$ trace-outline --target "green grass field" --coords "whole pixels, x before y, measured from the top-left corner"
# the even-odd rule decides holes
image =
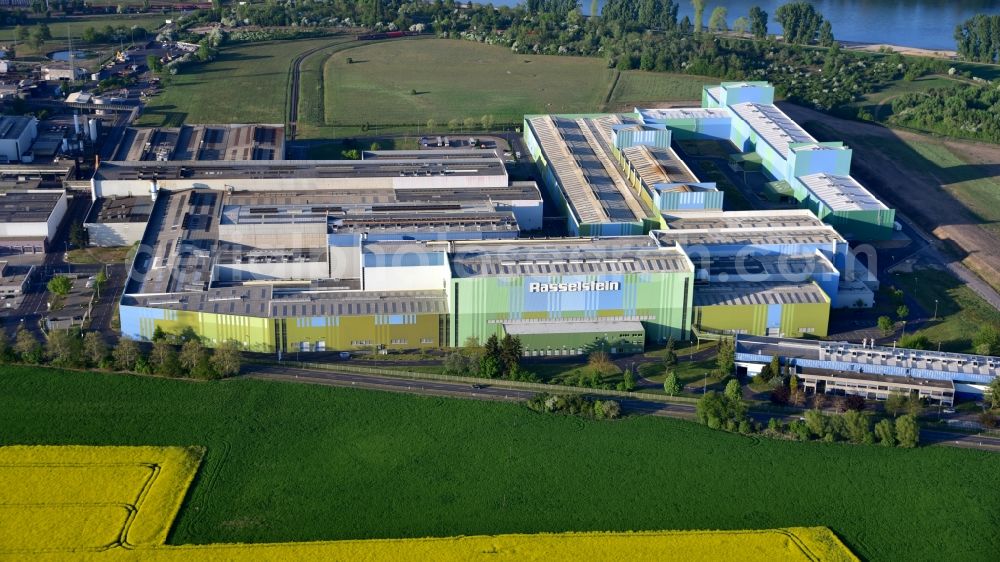
[[[696,105],[700,105],[702,86],[719,81],[704,77],[680,74],[648,72],[634,70],[622,72],[609,101],[609,111],[632,111],[636,105],[651,104],[667,101],[694,101]]]
[[[153,99],[138,121],[139,126],[175,126],[185,122],[190,123],[284,123],[290,64],[299,53],[316,47],[328,45],[340,39],[334,38],[304,40],[267,42],[233,46],[222,49],[217,59],[211,63],[190,69],[173,77],[163,93]]]
[[[377,130],[426,128],[428,119],[434,119],[436,128],[444,130],[450,120],[472,118],[479,122],[483,115],[492,115],[497,123],[520,123],[523,115],[530,113],[587,112],[605,111],[610,107],[631,109],[632,104],[645,102],[700,99],[700,88],[708,79],[695,76],[626,72],[615,85],[615,71],[607,68],[603,59],[513,54],[508,49],[472,42],[435,39],[420,39],[367,44],[330,56],[324,68],[324,93],[325,124],[347,134],[356,133],[365,122]]]
[[[942,350],[955,352],[974,353],[972,341],[979,329],[984,325],[991,324],[1000,326],[1000,313],[947,271],[927,269],[906,273],[897,273],[892,276],[892,285],[912,296],[927,312],[928,316],[932,316],[935,309],[935,300],[938,300],[938,321],[932,321],[928,327],[920,331],[935,345],[940,342]],[[887,309],[884,313],[895,318],[893,311],[895,305],[887,302]]]
[[[992,558],[1000,546],[996,525],[1000,512],[1000,455],[937,447],[911,450],[766,440],[716,432],[692,423],[647,417],[604,422],[536,414],[519,405],[420,397],[317,386],[244,380],[203,383],[123,376],[62,372],[36,368],[1,367],[0,442],[7,444],[193,445],[207,446],[205,461],[168,542],[172,544],[462,535],[575,530],[738,529],[801,525],[829,525],[862,558],[882,560],[983,560]]]

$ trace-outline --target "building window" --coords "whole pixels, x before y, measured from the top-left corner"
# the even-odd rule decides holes
[[[421,338],[420,343],[423,344],[433,344],[433,339],[429,338]]]
[[[390,343],[393,345],[404,345],[408,343],[408,339],[392,339]]]

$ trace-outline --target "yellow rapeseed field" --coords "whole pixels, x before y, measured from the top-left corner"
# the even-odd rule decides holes
[[[15,552],[35,552],[41,549],[103,550],[117,546],[150,546],[163,544],[188,488],[197,471],[203,452],[200,448],[167,447],[0,446],[0,554]]]
[[[366,561],[422,561],[449,562],[480,561],[615,561],[646,562],[678,561],[805,562],[810,561],[857,562],[857,558],[827,529],[822,527],[750,531],[680,531],[617,533],[578,533],[342,541],[306,543],[150,547],[131,550],[118,548],[98,553],[89,553],[81,559],[88,560],[172,562],[188,561],[201,562],[230,561],[276,562],[310,560],[355,562]],[[58,555],[38,556],[35,560],[58,560]]]
[[[166,537],[204,453],[198,448],[144,447],[71,447],[0,447],[0,559],[129,561],[176,562],[250,561],[257,562],[310,560],[339,561],[438,561],[497,560],[540,561],[579,560],[596,561],[703,561],[738,560],[748,562],[858,562],[856,558],[830,530],[823,527],[736,531],[676,531],[615,533],[605,532],[406,539],[358,540],[301,543],[165,546]]]

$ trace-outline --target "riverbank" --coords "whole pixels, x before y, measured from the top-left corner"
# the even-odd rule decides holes
[[[904,55],[909,56],[919,56],[936,58],[957,59],[957,52],[953,50],[939,50],[910,47],[880,43],[872,43],[848,41],[838,41],[844,50],[871,52],[880,52],[887,48]]]

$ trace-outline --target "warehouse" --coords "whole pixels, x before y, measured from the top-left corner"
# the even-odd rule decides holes
[[[100,163],[91,181],[93,198],[149,194],[152,180],[156,181],[159,189],[178,190],[202,188],[224,191],[232,189],[246,191],[304,191],[350,189],[356,190],[379,189],[506,188],[510,183],[503,160],[492,151],[421,151],[428,153],[421,158],[411,157],[393,158],[391,152],[362,160],[193,161],[144,162],[140,161],[108,161]]]
[[[812,262],[811,278],[819,284],[830,299],[832,308],[871,307],[874,303],[874,296],[879,286],[877,278],[864,267],[853,253],[847,242],[832,226],[821,221],[808,210],[689,212],[664,215],[665,229],[655,233],[661,244],[682,246],[696,264],[700,264],[706,259],[741,256],[740,266],[746,270],[752,263],[752,258],[773,260],[782,257],[779,263],[784,269],[784,279],[794,281],[801,280],[788,273],[789,259],[803,255]],[[822,256],[822,261],[813,258],[818,254]]]
[[[659,246],[651,237],[636,237],[518,241],[479,244],[468,242],[454,243],[450,257],[451,344],[458,347],[471,337],[481,342],[493,334],[516,333],[532,344],[545,342],[545,349],[525,348],[558,355],[583,353],[587,346],[579,345],[581,334],[628,333],[627,339],[636,340],[637,329],[621,330],[620,323],[641,327],[645,341],[665,343],[669,338],[684,339],[688,337],[694,266],[680,249]],[[615,321],[614,330],[595,325]]]
[[[524,137],[526,144],[542,175],[546,189],[565,215],[569,232],[575,236],[639,235],[649,231],[656,221],[652,211],[636,194],[625,174],[616,161],[611,149],[612,141],[606,127],[608,123],[600,123],[589,116],[543,115],[525,117]],[[620,120],[615,116],[595,116],[619,124]]]
[[[772,185],[787,186],[786,193],[851,240],[880,240],[892,237],[895,221],[895,214],[849,175],[853,151],[840,142],[819,142],[774,105],[774,88],[765,82],[733,82],[704,88],[702,108],[636,109],[631,114],[529,115],[524,120],[524,140],[551,196],[567,211],[569,231],[574,235],[629,235],[647,232],[663,212],[722,209],[723,195],[713,183],[702,183],[670,147],[674,140],[712,139],[726,141],[743,153],[736,159],[757,161]]]
[[[884,399],[888,393],[897,389],[915,392],[937,403],[950,404],[958,394],[981,397],[998,374],[1000,359],[995,357],[909,349],[842,342],[757,337],[740,335],[736,339],[736,361],[739,372],[754,376],[775,356],[779,357],[782,364],[790,365],[796,374],[817,391],[838,394],[856,394],[875,399]]]
[[[34,141],[38,137],[37,128],[38,120],[34,117],[3,115],[0,119],[0,160],[11,162],[30,161],[25,156],[29,151]]]
[[[87,231],[90,244],[103,247],[124,246],[131,245],[141,240],[153,209],[153,199],[148,196],[129,196],[117,197],[113,196],[94,201],[83,225]]]
[[[743,152],[754,153],[760,157],[765,172],[774,180],[785,181],[791,186],[794,196],[802,205],[815,211],[820,218],[836,226],[841,234],[852,240],[880,240],[892,237],[896,213],[879,201],[849,175],[853,151],[839,142],[819,142],[774,105],[774,88],[766,82],[731,82],[703,89],[703,106],[707,108],[726,109],[732,114],[732,126],[727,139]]]
[[[186,125],[174,128],[127,128],[112,160],[119,161],[193,161],[284,160],[284,126],[280,124],[227,124],[223,125]]]
[[[0,252],[9,253],[37,253],[49,251],[49,242],[54,236],[67,211],[67,196],[65,190],[39,190],[20,190],[0,191]]]

